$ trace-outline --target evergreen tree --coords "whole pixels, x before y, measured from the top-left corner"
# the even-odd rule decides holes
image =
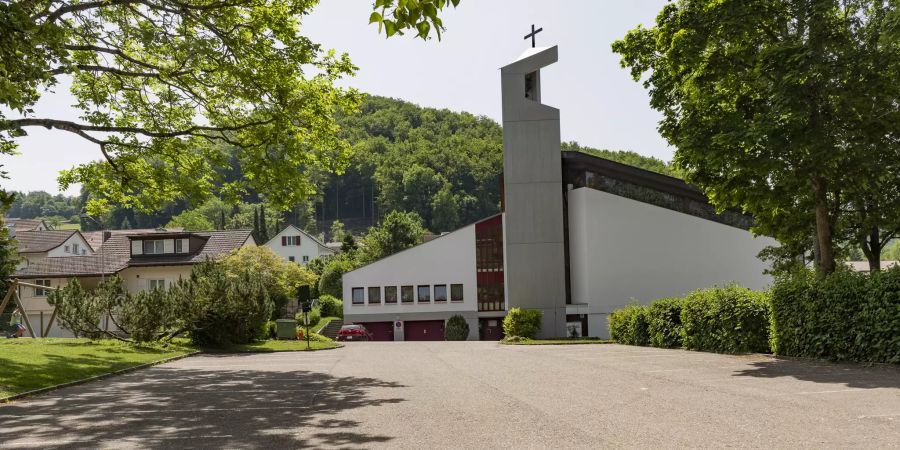
[[[259,229],[260,222],[259,219],[259,214],[257,208],[253,207],[253,230],[252,234],[257,243],[262,243],[261,239],[261,235]]]
[[[263,243],[269,240],[269,231],[267,227],[266,220],[264,204],[261,204],[259,212],[259,223],[260,243]]]
[[[16,241],[11,235],[10,229],[6,225],[4,220],[0,216],[0,298],[6,295],[9,284],[8,279],[16,269],[20,259]],[[0,320],[5,320],[5,322],[0,321],[0,326],[9,324],[9,315],[3,316],[4,313],[11,314],[15,307],[13,302],[10,302],[5,311],[0,311]]]
[[[224,213],[225,212],[220,210],[220,217],[219,230],[225,230],[226,228],[226,221]]]
[[[341,251],[344,253],[351,253],[357,249],[358,247],[352,234],[348,233],[343,236],[342,243]]]

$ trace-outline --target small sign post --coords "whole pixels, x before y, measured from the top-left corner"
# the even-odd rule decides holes
[[[305,329],[305,336],[307,344],[307,350],[310,350],[309,318],[308,313],[312,310],[313,302],[310,298],[310,291],[309,286],[299,286],[297,293],[297,300],[301,307],[303,313]]]

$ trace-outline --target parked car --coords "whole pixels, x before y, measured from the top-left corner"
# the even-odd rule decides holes
[[[337,340],[340,341],[368,341],[372,339],[373,335],[363,325],[355,324],[342,325],[338,333]]]

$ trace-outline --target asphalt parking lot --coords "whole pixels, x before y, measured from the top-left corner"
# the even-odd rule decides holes
[[[191,357],[127,375],[64,389],[0,407],[0,447],[181,448],[191,447],[268,448],[324,447],[377,448],[649,448],[699,447],[782,448],[900,448],[900,369],[772,359],[761,355],[735,356],[612,345],[510,346],[481,342],[437,342],[433,343],[353,343],[342,349],[316,352]]]

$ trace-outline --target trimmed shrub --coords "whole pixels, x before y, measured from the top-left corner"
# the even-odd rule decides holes
[[[309,327],[315,327],[321,320],[322,316],[319,309],[315,308],[308,313]],[[295,314],[295,319],[298,325],[298,326],[305,327],[303,315],[302,311]]]
[[[680,348],[682,344],[681,339],[681,314],[682,306],[684,302],[684,298],[662,298],[651,303],[647,312],[647,316],[649,339],[649,345],[656,347],[667,348]]]
[[[900,267],[872,274],[838,271],[823,280],[810,271],[798,272],[777,280],[772,291],[772,335],[771,339],[773,350],[780,355],[866,362],[900,363]]]
[[[310,336],[310,342],[333,342],[332,339],[317,333],[312,333],[311,331]],[[305,327],[296,327],[297,340],[306,340],[305,333]]]
[[[464,318],[460,315],[453,315],[448,320],[445,326],[444,336],[446,341],[465,341],[468,337],[470,329],[468,324]]]
[[[343,318],[343,304],[341,300],[331,295],[324,294],[319,297],[318,306],[323,317],[338,317]]]
[[[611,338],[620,344],[647,346],[650,341],[648,326],[648,321],[649,309],[646,305],[631,304],[623,308],[612,312],[608,317]]]
[[[758,292],[735,285],[730,285],[724,288],[713,288],[697,290],[689,294],[682,305],[681,319],[682,325],[682,344],[686,349],[727,353],[769,352],[769,300],[766,293]]]
[[[517,308],[511,308],[507,314],[503,321],[503,328],[505,336],[509,337],[518,336],[516,337],[534,338],[541,328],[542,314],[539,310],[528,310]]]

